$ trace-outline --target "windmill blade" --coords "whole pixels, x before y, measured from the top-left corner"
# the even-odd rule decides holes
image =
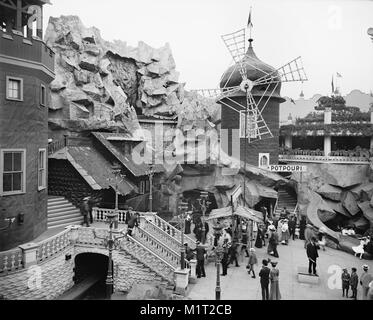
[[[263,107],[260,108],[260,113],[262,113],[267,105],[269,101],[273,95],[280,83],[281,82],[277,82],[273,88],[270,94],[268,95],[266,100],[263,106]],[[268,84],[265,91],[262,96],[258,102],[258,105],[259,107],[262,100],[266,94],[269,89],[271,85],[272,84]]]
[[[246,72],[243,66],[243,65],[242,61],[244,57],[246,52],[245,41],[245,28],[242,29],[232,33],[221,36],[221,37],[225,44],[233,59],[235,63],[239,65],[240,69],[241,70],[239,70],[243,80],[246,80],[247,78]]]
[[[303,82],[308,80],[302,64],[301,58],[300,56],[295,59],[274,71],[269,74],[258,79],[254,81],[254,85],[259,85],[272,84],[280,82],[292,82],[299,81]]]
[[[234,86],[236,87],[231,87],[212,89],[203,89],[191,90],[191,92],[194,92],[206,98],[218,100],[228,97],[229,95],[234,93],[240,90],[240,86]]]

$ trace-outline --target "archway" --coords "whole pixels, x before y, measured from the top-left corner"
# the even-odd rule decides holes
[[[108,265],[108,258],[106,255],[95,253],[80,253],[75,258],[74,278],[73,278],[77,294],[75,299],[96,300],[104,299],[106,295],[106,289],[105,284],[107,275]]]

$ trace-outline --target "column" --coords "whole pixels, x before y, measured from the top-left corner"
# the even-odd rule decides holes
[[[43,39],[43,6],[40,6],[40,17],[38,17],[37,24],[37,36],[41,39]]]
[[[291,135],[287,135],[286,137],[285,135],[285,147],[289,149],[292,149],[292,137]]]
[[[24,266],[26,268],[37,264],[37,250],[39,246],[39,244],[33,243],[26,243],[28,244],[21,245],[18,247],[22,250]]]
[[[371,106],[370,109],[370,123],[373,124],[373,106]],[[373,149],[373,136],[371,136],[370,145],[370,149]]]
[[[327,156],[328,156],[331,151],[331,136],[324,134],[324,155]],[[331,112],[331,108],[327,107],[326,106],[324,113],[324,125],[331,124],[331,118],[332,114]]]

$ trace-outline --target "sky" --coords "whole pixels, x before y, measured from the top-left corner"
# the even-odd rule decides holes
[[[103,38],[110,41],[117,39],[125,41],[131,46],[137,46],[138,41],[143,41],[153,47],[160,47],[169,42],[176,64],[176,68],[180,73],[180,82],[186,82],[186,89],[217,88],[221,76],[231,63],[232,59],[220,36],[246,27],[250,8],[252,6],[253,42],[255,53],[261,60],[277,68],[301,55],[308,80],[304,83],[287,83],[282,85],[282,95],[297,98],[302,89],[307,99],[317,93],[330,95],[332,77],[337,72],[343,77],[334,80],[344,95],[356,88],[366,93],[373,91],[373,43],[367,34],[368,27],[373,27],[373,1],[365,0],[340,0],[336,1],[320,0],[149,0],[51,0],[52,4],[44,7],[44,24],[45,28],[50,16],[71,15],[78,15],[86,27],[96,26],[100,30]]]

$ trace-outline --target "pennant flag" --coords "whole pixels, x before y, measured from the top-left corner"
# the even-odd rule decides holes
[[[341,78],[342,77],[340,73],[337,72],[336,75],[337,77]]]
[[[253,26],[251,18],[252,8],[250,8],[250,11],[248,21],[248,28],[252,28]]]
[[[295,105],[296,105],[295,101],[291,98],[290,97],[290,102],[294,104]]]
[[[335,91],[334,84],[334,78],[332,75],[332,80],[331,84],[332,88],[332,93],[336,92]]]

